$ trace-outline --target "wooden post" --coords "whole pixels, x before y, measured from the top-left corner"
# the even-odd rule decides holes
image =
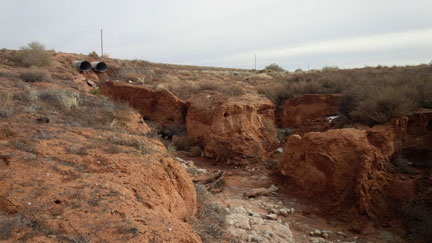
[[[103,49],[103,30],[102,28],[100,32],[101,38],[101,56],[102,58],[104,54]]]

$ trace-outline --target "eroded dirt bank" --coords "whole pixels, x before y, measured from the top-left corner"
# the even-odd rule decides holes
[[[85,55],[55,53],[53,65],[45,68],[51,79],[28,83],[19,75],[26,70],[1,59],[0,86],[0,183],[0,239],[11,242],[18,240],[36,242],[332,242],[409,242],[406,232],[424,233],[429,225],[414,225],[423,214],[427,216],[431,195],[432,111],[425,109],[393,120],[383,125],[367,126],[342,119],[338,110],[339,94],[309,94],[280,101],[279,106],[256,92],[257,85],[289,74],[254,73],[243,70],[195,69],[191,67],[145,64],[145,70],[135,69],[137,76],[130,75],[122,82],[125,63],[108,59],[110,71],[103,74],[79,73],[69,65],[73,60],[89,58]],[[108,95],[112,100],[127,101],[134,109],[111,101],[100,94]],[[174,85],[171,90],[182,90],[181,97],[167,90],[166,83]],[[225,81],[226,87],[215,87],[211,81]],[[411,225],[401,223],[401,217],[411,219]],[[206,81],[199,85],[195,84],[201,77]],[[175,144],[183,145],[176,152]]]

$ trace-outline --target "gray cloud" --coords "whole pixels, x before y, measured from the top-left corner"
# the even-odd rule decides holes
[[[33,40],[37,40],[58,51],[86,53],[99,49],[99,29],[104,28],[105,49],[113,57],[134,59],[138,58],[158,62],[249,68],[253,67],[254,54],[258,55],[258,67],[261,68],[275,61],[287,69],[306,68],[309,61],[314,69],[326,65],[337,65],[341,67],[352,67],[377,64],[392,65],[416,64],[430,61],[432,57],[432,2],[425,0],[410,1],[390,0],[373,1],[369,0],[356,1],[330,0],[325,1],[269,0],[264,1],[252,0],[229,0],[141,1],[137,0],[121,1],[105,0],[90,1],[20,0],[10,1],[2,0],[0,11],[0,47],[15,49]]]

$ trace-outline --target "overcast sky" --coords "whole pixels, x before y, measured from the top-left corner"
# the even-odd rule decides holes
[[[96,0],[78,1],[56,0],[0,0],[0,48],[17,49],[31,41],[36,40],[57,51],[89,54],[93,50],[100,52],[100,28],[104,29],[104,42],[105,50],[111,57],[130,59],[142,59],[154,62],[246,68],[254,68],[254,55],[257,54],[257,68],[262,68],[271,63],[276,63],[290,71],[298,68],[307,69],[310,62],[310,69],[326,66],[353,67],[362,67],[366,65],[399,65],[427,63],[432,60],[432,0],[237,0],[122,0]]]

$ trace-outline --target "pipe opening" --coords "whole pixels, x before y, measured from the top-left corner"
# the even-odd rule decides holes
[[[74,62],[74,66],[76,67],[78,71],[88,71],[91,69],[91,65],[90,62],[83,60],[85,61],[76,61]]]
[[[103,72],[107,71],[108,67],[107,66],[104,62],[92,62],[91,65],[93,70],[99,72]]]

